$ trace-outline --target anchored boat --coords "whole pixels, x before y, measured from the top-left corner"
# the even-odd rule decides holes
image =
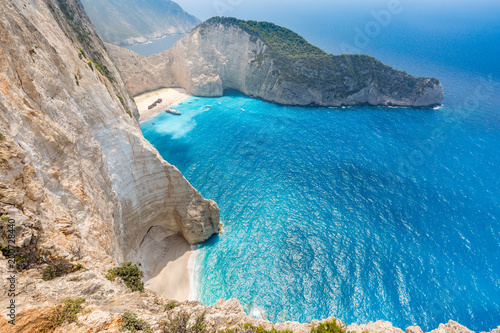
[[[180,111],[179,111],[175,109],[168,108],[164,111],[166,112],[174,115],[181,115]]]

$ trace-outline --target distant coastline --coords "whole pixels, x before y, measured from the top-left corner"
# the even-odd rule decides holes
[[[185,33],[179,33],[177,34],[172,34],[164,35],[160,37],[156,38],[148,39],[146,41],[123,45],[119,45],[144,56],[148,56],[153,54],[157,54],[163,51],[170,49],[175,43],[186,35]]]

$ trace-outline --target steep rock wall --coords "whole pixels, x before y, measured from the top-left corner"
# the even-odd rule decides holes
[[[213,201],[204,199],[173,166],[164,161],[153,147],[143,137],[136,119],[138,115],[135,105],[126,86],[77,0],[39,0],[27,1],[8,0],[0,2],[0,125],[2,158],[0,200],[4,214],[13,214],[28,221],[26,225],[37,226],[37,245],[60,255],[67,254],[67,247],[81,237],[89,247],[114,257],[116,261],[133,260],[131,254],[151,227],[160,226],[174,233],[181,233],[189,243],[202,242],[218,230],[219,210]]]
[[[129,89],[132,95],[137,95],[141,93],[162,88],[175,87],[182,87],[173,73],[172,63],[167,51],[146,57],[138,54],[128,49],[111,44],[105,43],[107,50],[121,72],[126,73],[125,78]]]
[[[444,97],[442,83],[431,84],[431,79],[418,79],[385,66],[372,67],[375,59],[364,56],[345,56],[339,59],[340,67],[334,71],[326,66],[318,66],[312,61],[298,59],[290,62],[291,71],[276,62],[276,58],[262,39],[245,31],[237,25],[220,23],[216,20],[199,26],[173,46],[168,55],[171,59],[174,74],[182,86],[195,95],[206,96],[220,96],[225,89],[236,89],[248,95],[287,105],[308,105],[333,106],[367,104],[373,105],[428,106],[440,104]],[[331,82],[332,76],[341,79],[341,84]],[[376,76],[386,79],[384,83],[377,82]],[[412,86],[409,90],[400,88],[407,85]],[[376,75],[370,71],[383,72]]]
[[[113,47],[111,53],[123,74],[126,82],[134,95],[160,87],[182,87],[192,94],[200,96],[221,96],[226,89],[235,89],[248,95],[287,105],[309,105],[334,106],[363,104],[425,107],[440,104],[444,97],[442,85],[438,80],[430,78],[417,78],[383,65],[371,57],[363,56],[343,56],[333,57],[338,67],[318,66],[322,60],[316,62],[302,59],[291,60],[287,68],[276,62],[276,56],[262,39],[247,32],[235,24],[211,23],[206,22],[196,28],[189,34],[180,40],[169,50],[156,55],[145,57],[117,47]]]

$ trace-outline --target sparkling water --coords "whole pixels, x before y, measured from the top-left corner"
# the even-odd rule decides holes
[[[221,98],[189,98],[174,107],[182,112],[181,117],[163,113],[142,125],[143,132],[166,160],[175,165],[204,197],[214,199],[220,206],[224,232],[201,245],[196,258],[197,300],[213,305],[219,298],[238,298],[249,315],[268,318],[274,322],[289,320],[302,322],[334,316],[348,323],[388,320],[401,329],[416,323],[427,331],[451,319],[478,331],[493,329],[500,324],[500,182],[499,177],[500,157],[499,66],[483,56],[474,64],[472,54],[493,54],[500,44],[498,24],[490,32],[490,37],[467,42],[467,35],[459,43],[456,35],[437,31],[432,44],[425,38],[406,45],[403,40],[417,35],[408,28],[384,35],[373,41],[385,47],[370,53],[387,63],[415,75],[435,76],[442,81],[446,96],[443,107],[434,109],[363,107],[346,108],[290,107],[270,103],[229,91]],[[389,42],[391,35],[402,43]]]

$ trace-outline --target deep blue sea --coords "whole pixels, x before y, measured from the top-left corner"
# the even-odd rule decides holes
[[[471,11],[467,19],[455,13],[437,15],[420,24],[416,13],[404,12],[359,51],[416,76],[434,76],[442,81],[446,96],[443,107],[436,109],[361,107],[345,108],[287,107],[247,97],[233,90],[220,98],[189,98],[177,107],[183,116],[163,114],[141,125],[144,133],[166,160],[176,166],[202,195],[218,202],[225,231],[201,245],[197,257],[197,299],[206,304],[214,304],[218,298],[239,298],[248,313],[278,322],[292,320],[301,322],[335,316],[348,323],[386,320],[403,329],[415,323],[427,331],[451,319],[478,331],[488,331],[500,325],[500,67],[497,58],[500,53],[500,15],[488,11],[482,16]],[[314,25],[297,25],[295,29],[329,52],[338,53],[336,42],[354,45],[353,30],[336,33],[324,30],[330,23],[322,13]],[[369,13],[363,20],[370,22]]]

